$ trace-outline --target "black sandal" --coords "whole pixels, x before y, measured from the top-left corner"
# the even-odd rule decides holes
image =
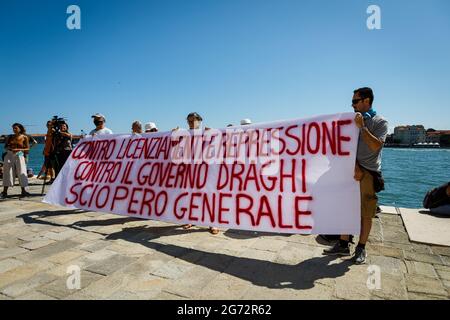
[[[30,193],[25,191],[26,192],[22,192],[21,195],[21,197],[28,197],[32,195]]]

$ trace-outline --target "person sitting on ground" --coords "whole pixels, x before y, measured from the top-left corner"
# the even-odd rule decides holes
[[[96,135],[102,135],[109,134],[113,134],[112,130],[111,130],[105,126],[106,120],[105,116],[99,113],[97,113],[91,116],[94,120],[93,121],[96,127],[95,129],[91,130],[90,134],[91,136]]]
[[[189,113],[186,119],[190,130],[196,130],[201,129],[202,122],[203,120],[201,116],[196,112]],[[210,227],[209,232],[210,230],[210,233],[215,235],[219,233],[219,229],[215,227]],[[183,229],[189,229],[194,226],[191,224],[187,224],[183,226]],[[175,131],[179,129],[178,127],[174,129],[171,131]],[[209,130],[209,128],[205,128],[205,130]]]
[[[137,120],[132,123],[132,134],[141,134],[143,133],[142,126],[141,122]]]
[[[153,122],[149,122],[145,124],[145,133],[159,132],[158,131],[158,129],[155,123]]]
[[[423,201],[424,208],[429,209],[431,213],[441,215],[450,215],[450,182],[449,182],[441,186],[433,189],[428,192],[427,193]]]
[[[28,185],[28,180],[24,155],[24,151],[29,151],[29,142],[27,137],[25,134],[25,128],[19,123],[14,123],[12,126],[14,134],[9,136],[8,137],[5,143],[6,154],[4,159],[3,176],[3,191],[0,196],[1,199],[7,199],[7,192],[9,187],[13,187],[16,174],[17,174],[22,191],[21,196],[23,197],[31,195],[25,189]]]

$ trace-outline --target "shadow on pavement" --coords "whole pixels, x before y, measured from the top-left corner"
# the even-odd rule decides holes
[[[16,217],[23,219],[24,223],[29,224],[39,224],[57,227],[65,227],[87,232],[93,232],[107,236],[108,234],[90,230],[83,229],[84,227],[101,226],[107,226],[137,221],[147,221],[142,219],[129,217],[93,220],[83,220],[68,224],[63,224],[46,220],[44,219],[46,218],[65,215],[72,215],[84,213],[86,211],[79,209],[68,210],[64,209],[65,210],[53,211],[47,211],[49,210],[31,212],[31,213],[22,214]],[[208,232],[208,229],[194,229],[184,230],[181,225],[175,225],[171,226],[164,226],[160,227],[156,226],[148,227],[150,226],[142,226],[123,229],[122,235],[128,234],[131,238],[141,232],[145,232],[150,237],[147,239],[155,239],[161,236],[166,236],[183,234],[195,232]]]
[[[280,263],[244,257],[238,257],[220,253],[214,253],[168,244],[154,243],[150,241],[166,233],[172,235],[185,232],[170,229],[174,227],[153,227],[149,228],[141,227],[127,228],[119,232],[107,236],[106,239],[121,239],[139,244],[196,265],[208,268],[223,273],[231,275],[250,282],[255,285],[270,288],[276,288],[309,289],[315,286],[314,281],[321,279],[330,278],[334,279],[342,276],[349,270],[349,266],[353,264],[350,260],[343,260],[339,263],[328,264],[338,257],[331,256],[316,257],[306,260],[294,265]]]
[[[277,236],[288,237],[293,235],[291,234],[272,233],[268,232],[259,232],[242,230],[238,230],[228,229],[222,234],[227,237],[234,239],[246,239],[257,238],[263,236]]]
[[[175,225],[171,226],[143,226],[131,227],[122,229],[122,231],[110,234],[104,240],[114,240],[121,239],[137,243],[143,244],[143,245],[149,241],[165,236],[173,236],[185,234],[190,233],[196,233],[201,232],[203,233],[208,230],[200,229],[193,229],[185,230],[180,226]]]
[[[41,194],[39,193],[29,193],[29,195],[27,196],[22,196],[21,193],[13,194],[8,193],[8,195],[6,199],[0,199],[0,201],[17,200],[24,200],[32,198],[41,197]]]
[[[91,220],[79,221],[72,224],[72,226],[84,227],[95,226],[107,226],[119,224],[122,224],[135,221],[142,221],[142,219],[129,217],[126,217],[122,218],[116,218],[100,220]]]
[[[432,212],[429,210],[419,210],[419,211],[420,214],[424,214],[432,216],[438,218],[450,218],[450,215],[440,214],[441,213]]]
[[[85,212],[81,210],[62,210],[60,211],[38,211],[18,216],[28,224],[32,223],[71,228],[82,231],[98,233],[104,235],[106,240],[113,240],[120,239],[134,243],[138,243],[146,247],[199,266],[205,267],[223,273],[231,275],[250,282],[255,285],[270,288],[279,288],[306,289],[313,288],[316,280],[329,278],[334,279],[344,275],[352,264],[351,260],[343,260],[338,263],[329,264],[337,258],[332,256],[315,257],[292,265],[244,257],[238,257],[221,253],[215,253],[168,244],[155,243],[150,241],[165,236],[171,236],[195,232],[209,232],[205,229],[198,229],[184,230],[179,226],[143,226],[124,228],[120,231],[109,235],[83,229],[81,226],[103,225],[122,223],[126,219],[115,219],[92,221],[81,221],[66,225],[40,219],[61,215],[76,214]],[[229,232],[238,236],[243,232]],[[130,221],[137,220],[130,217]]]
[[[59,216],[64,215],[69,215],[80,214],[84,212],[83,210],[75,209],[71,210],[50,211],[46,210],[42,211],[37,211],[20,215],[16,218],[22,218],[25,224],[39,224],[52,226],[59,227],[73,227],[70,225],[66,225],[53,222],[44,220],[40,220],[44,218]],[[76,229],[80,230],[79,228]]]

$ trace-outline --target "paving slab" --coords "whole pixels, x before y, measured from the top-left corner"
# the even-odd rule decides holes
[[[408,209],[401,209],[401,215],[410,239],[411,241],[435,245],[450,246],[450,228],[450,219],[447,217],[438,216],[429,214],[429,210],[424,209],[420,210]]]
[[[400,213],[398,208],[391,206],[386,206],[380,205],[381,212],[385,214],[395,215],[399,215]]]
[[[100,261],[87,267],[86,270],[90,272],[95,273],[102,275],[108,275],[118,270],[127,266],[136,260],[133,258],[122,255],[117,254]]]
[[[21,261],[13,258],[7,258],[9,259],[0,260],[0,274],[8,271],[17,267],[24,265],[25,264]]]
[[[80,278],[80,289],[70,287],[67,285],[68,277],[63,277],[56,280],[38,288],[37,291],[51,297],[58,299],[62,299],[77,292],[82,290],[90,285],[90,284],[103,278],[103,276],[98,274],[85,271],[81,271]]]
[[[321,251],[330,245],[313,235],[288,235],[237,230],[223,230],[216,236],[210,234],[207,228],[200,227],[184,230],[178,225],[157,221],[131,220],[117,215],[69,210],[40,203],[38,196],[30,201],[8,200],[8,205],[0,201],[0,210],[7,207],[6,216],[0,214],[0,299],[89,299],[251,299],[385,299],[449,299],[450,281],[450,252],[448,247],[411,242],[399,213],[402,208],[382,207],[383,212],[373,222],[373,229],[367,245],[368,259],[366,265],[356,266],[347,258],[323,256]],[[77,265],[81,272],[81,289],[67,288],[68,270]],[[374,288],[372,281],[378,277],[380,288]]]
[[[46,273],[41,273],[29,278],[24,280],[18,281],[2,289],[0,292],[5,295],[16,298],[24,295],[28,293],[38,287],[54,281],[57,277],[53,275]]]
[[[406,275],[406,283],[408,292],[427,294],[438,296],[447,296],[447,292],[441,281],[431,278],[423,276],[413,275]]]

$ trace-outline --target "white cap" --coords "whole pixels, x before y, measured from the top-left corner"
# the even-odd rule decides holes
[[[157,128],[156,124],[152,122],[149,122],[145,124],[145,131],[148,131],[153,129],[157,129]]]
[[[240,125],[248,125],[252,124],[251,120],[247,118],[246,119],[242,119],[240,122]]]
[[[95,118],[103,118],[106,122],[106,119],[104,115],[100,113],[97,113],[93,115],[90,117]]]

